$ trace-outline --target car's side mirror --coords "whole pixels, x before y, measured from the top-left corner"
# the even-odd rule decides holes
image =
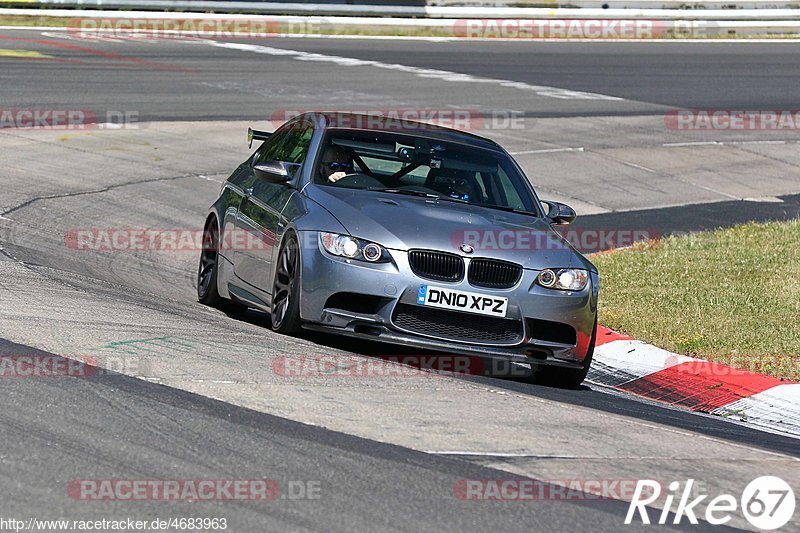
[[[547,218],[550,219],[551,223],[557,225],[567,225],[571,223],[576,219],[577,215],[573,208],[565,204],[558,202],[544,200],[543,203],[547,204],[549,208],[547,214]]]
[[[253,168],[256,177],[275,183],[284,183],[291,180],[293,167],[298,166],[295,164],[278,161],[268,161],[270,162],[261,163],[254,165]]]

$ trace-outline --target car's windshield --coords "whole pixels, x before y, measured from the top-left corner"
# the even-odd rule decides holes
[[[446,199],[464,203],[536,213],[535,203],[522,176],[507,155],[485,149],[423,137],[390,132],[369,132],[350,130],[331,130],[326,136],[317,163],[315,178],[316,184]]]

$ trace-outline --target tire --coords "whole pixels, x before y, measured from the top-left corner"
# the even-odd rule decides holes
[[[211,218],[206,225],[203,235],[203,242],[198,269],[197,282],[197,293],[199,302],[205,305],[216,308],[220,308],[224,305],[224,300],[219,294],[217,286],[217,281],[219,266],[219,233],[215,218]]]
[[[300,267],[300,254],[298,240],[293,233],[287,236],[282,245],[278,257],[272,295],[271,326],[274,331],[282,334],[291,335],[299,332],[301,323],[299,311]]]
[[[574,369],[552,366],[542,366],[537,369],[532,366],[534,383],[552,387],[565,388],[576,388],[582,384],[586,377],[590,368],[596,343],[597,325],[596,317],[594,327],[587,352],[582,369]]]
[[[217,285],[219,268],[219,234],[215,218],[211,218],[206,226],[203,235],[203,242],[198,269],[197,284],[198,301],[202,304],[229,312],[240,313],[246,310],[247,306],[224,298],[219,294]]]

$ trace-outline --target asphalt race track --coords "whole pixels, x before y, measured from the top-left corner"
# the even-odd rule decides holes
[[[520,102],[519,108],[535,116],[586,116],[594,112],[609,116],[660,112],[666,107],[698,109],[794,109],[797,105],[797,72],[800,65],[795,43],[660,43],[444,42],[389,40],[356,40],[305,38],[274,38],[236,42],[283,49],[370,60],[609,95],[626,99],[625,103],[557,101],[489,102],[507,107]],[[1,30],[0,47],[36,50],[66,62],[46,62],[32,70],[26,61],[5,61],[3,79],[16,82],[3,84],[1,96],[8,105],[27,105],[33,97],[40,106],[66,103],[63,96],[69,93],[69,104],[98,108],[139,110],[141,120],[166,120],[253,119],[281,106],[294,109],[312,99],[317,105],[388,106],[422,100],[427,108],[452,102],[452,94],[424,93],[426,86],[405,85],[401,94],[382,83],[384,76],[368,69],[331,68],[318,62],[305,69],[285,58],[265,62],[263,57],[197,43],[175,42],[86,42],[56,31]],[[463,97],[466,102],[486,105],[488,90],[466,91]]]
[[[408,351],[309,334],[293,339],[272,334],[262,313],[226,314],[197,304],[194,287],[197,250],[85,251],[69,246],[69,231],[91,228],[198,229],[228,172],[247,157],[246,126],[272,128],[288,113],[310,109],[469,109],[486,116],[508,111],[522,118],[515,128],[476,126],[476,132],[496,139],[517,157],[542,196],[572,203],[580,215],[575,227],[587,230],[640,229],[663,234],[800,215],[800,137],[796,131],[682,131],[669,128],[663,116],[672,109],[795,109],[800,98],[800,55],[792,44],[578,43],[451,42],[321,39],[272,39],[268,41],[84,41],[59,31],[2,29],[0,49],[19,52],[0,56],[0,109],[88,109],[103,124],[108,117],[129,116],[125,128],[94,124],[82,130],[0,128],[0,356],[35,355],[86,358],[101,368],[82,378],[2,379],[0,517],[59,519],[225,517],[230,531],[459,531],[622,530],[628,503],[579,493],[566,500],[472,501],[459,498],[457,487],[466,480],[623,480],[698,481],[708,495],[739,494],[752,478],[773,474],[800,485],[800,445],[795,437],[753,430],[744,424],[669,408],[588,384],[579,390],[549,389],[514,378],[407,374],[338,376],[281,374],[279,361],[333,354],[354,366]],[[276,480],[284,497],[264,502],[83,501],[68,494],[69,482],[85,479],[264,479]],[[319,487],[318,495],[290,497],[292,486]],[[725,527],[752,529],[739,512]]]

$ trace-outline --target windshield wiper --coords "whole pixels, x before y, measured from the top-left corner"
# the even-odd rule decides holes
[[[431,198],[439,198],[439,195],[414,190],[393,188],[370,187],[366,190],[373,191],[391,193],[411,195],[415,196]]]
[[[409,195],[432,199],[450,201],[460,203],[470,203],[466,201],[459,199],[426,192],[409,189],[387,188],[371,187],[366,190],[381,192]]]
[[[371,187],[366,190],[373,191],[409,195],[432,199],[441,200],[471,205],[478,207],[482,207],[520,214],[540,218],[539,214],[532,212],[518,209],[508,206],[493,204],[473,204],[466,200],[410,189]]]
[[[505,206],[493,204],[477,204],[481,207],[483,207],[521,214],[536,217],[540,217],[540,215],[536,213],[524,210],[517,209],[509,206]]]

